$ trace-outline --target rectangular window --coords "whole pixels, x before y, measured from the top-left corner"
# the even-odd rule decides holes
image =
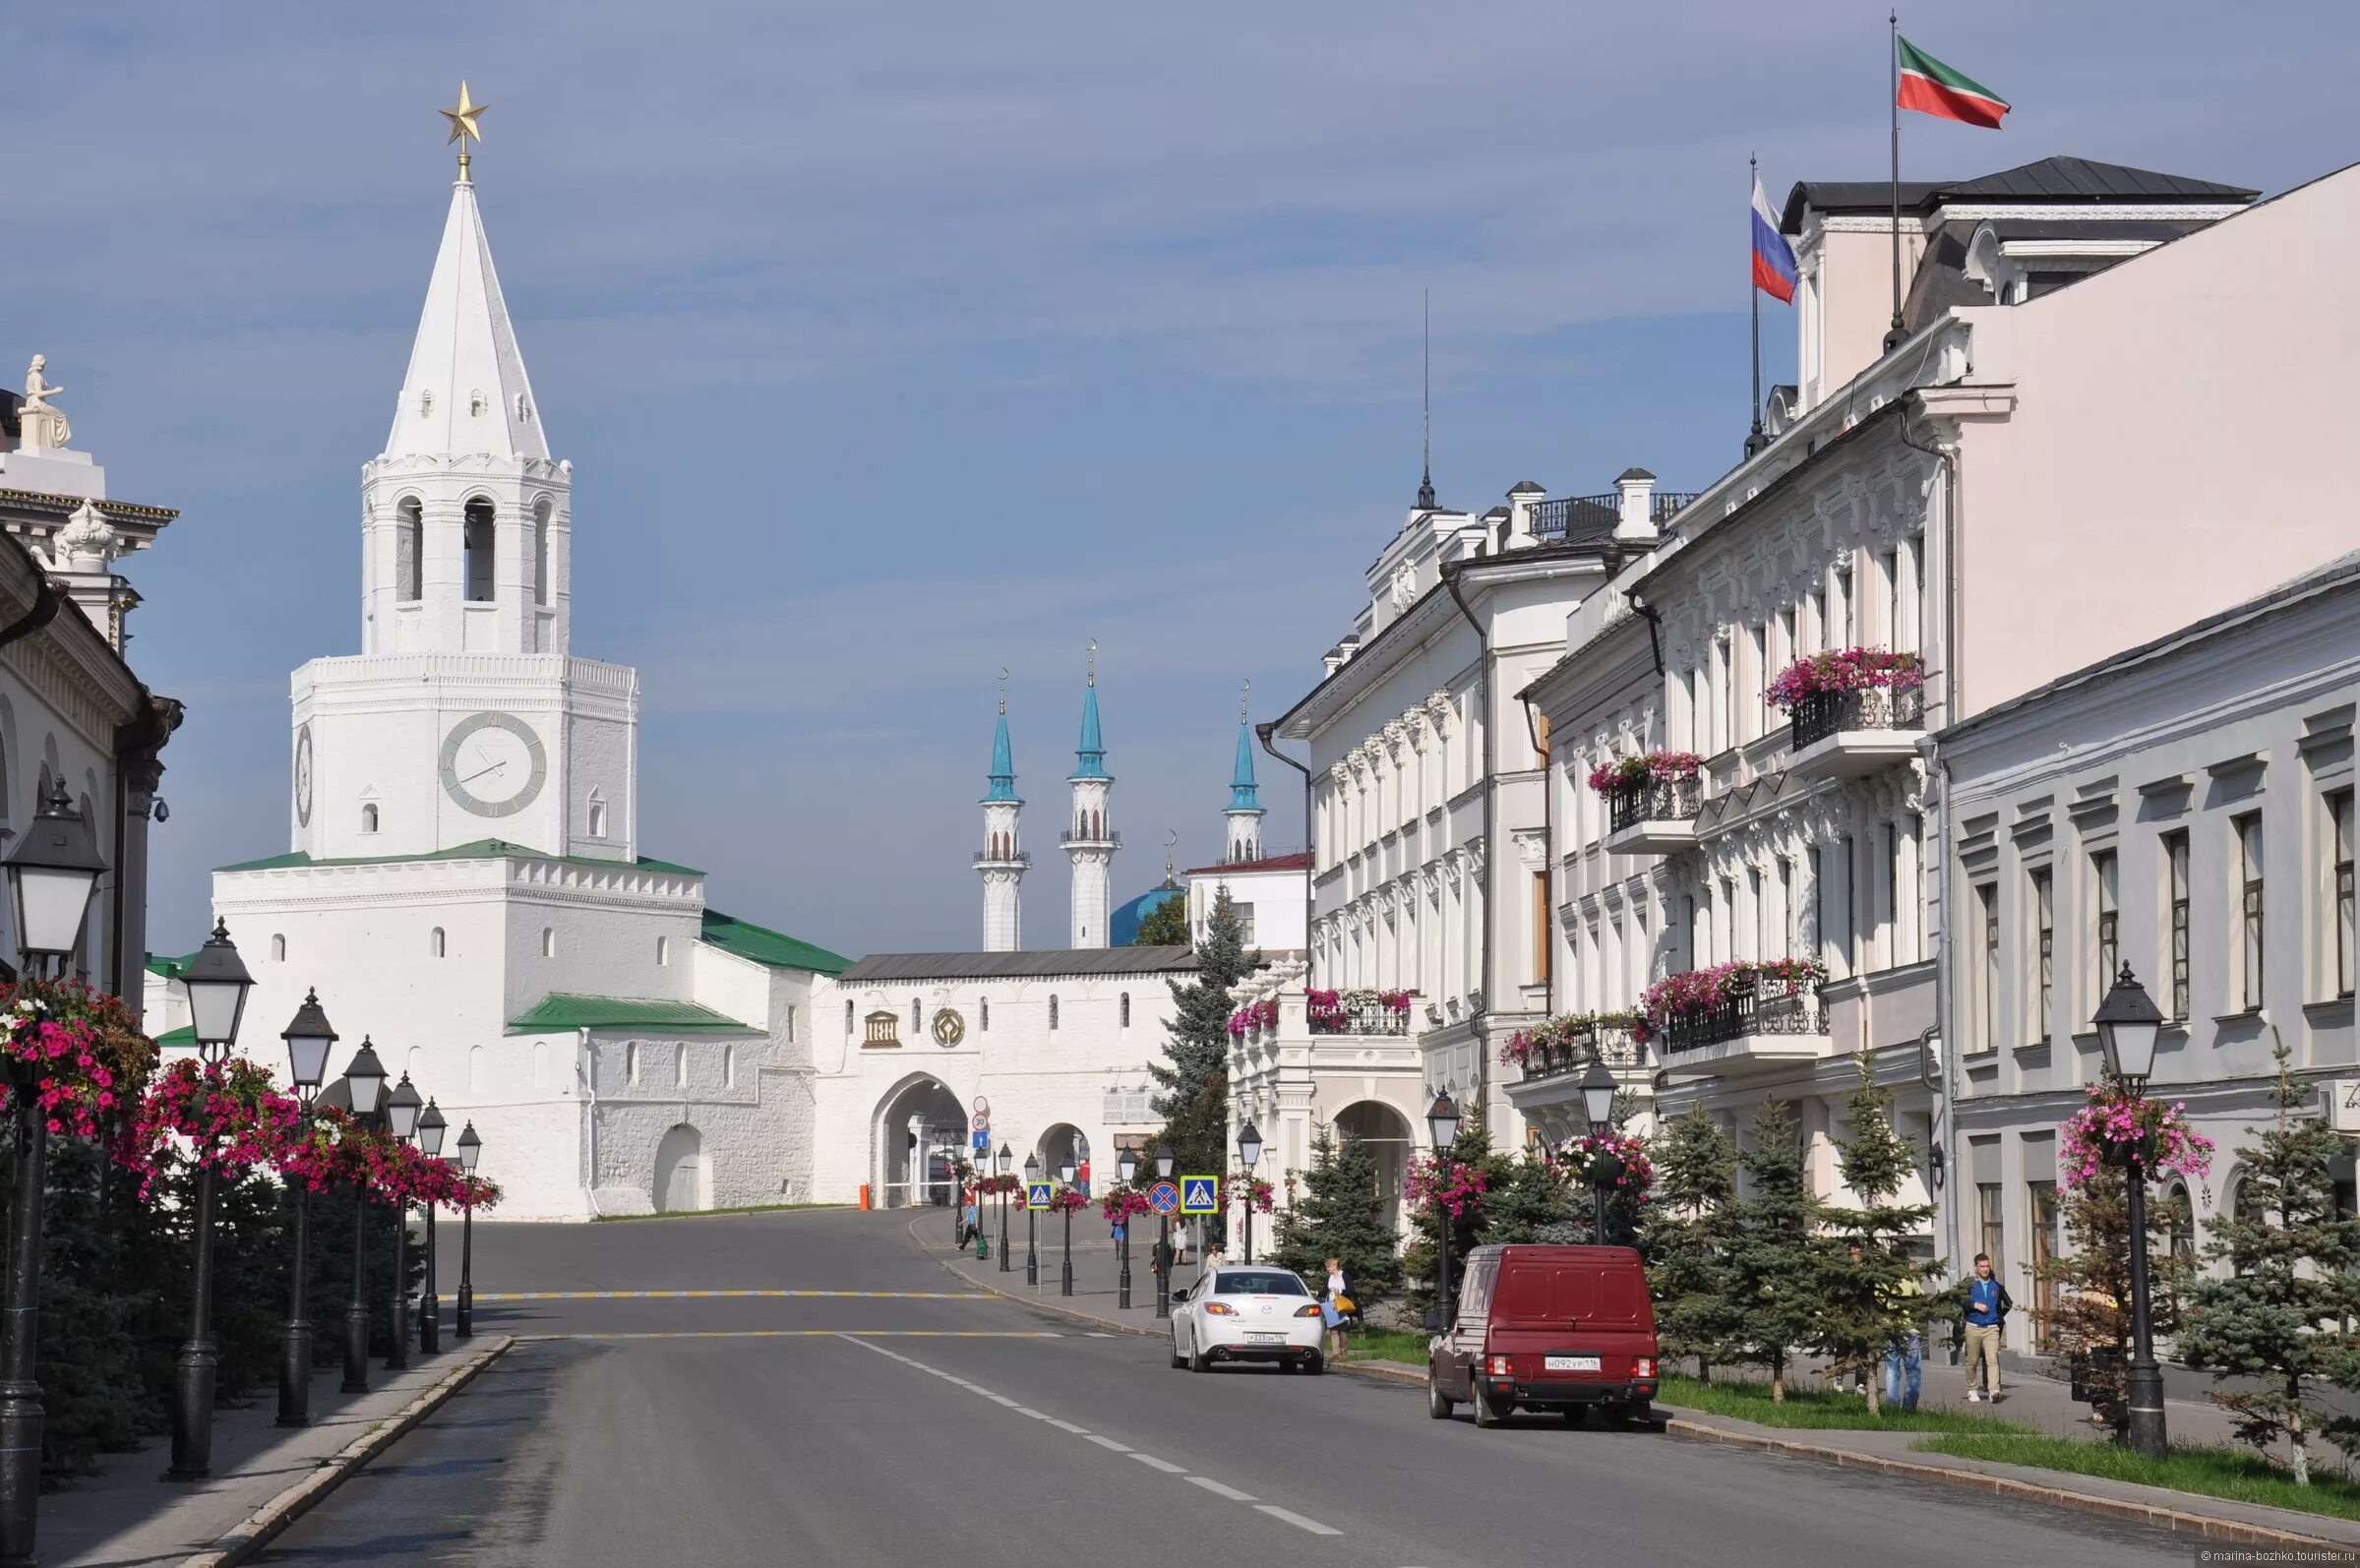
[[[1761,872],[1757,869],[1748,869],[1747,888],[1753,916],[1752,944],[1752,957],[1759,960],[1773,956],[1769,944],[1769,913]]]
[[[1889,649],[1903,646],[1901,584],[1898,551],[1888,550],[1879,553],[1877,560],[1877,582],[1884,592],[1882,639]]]
[[[1255,941],[1254,906],[1250,904],[1236,904],[1235,909],[1238,918],[1241,942],[1249,948]]]
[[[786,1011],[785,1022],[785,1036],[788,1044],[795,1044],[797,1037],[797,1021],[798,1005],[790,1004]]]
[[[1802,651],[1823,651],[1827,645],[1827,601],[1824,589],[1814,589],[1807,599],[1807,614],[1801,633],[1808,639],[1808,647]]]
[[[1860,928],[1857,893],[1859,874],[1854,839],[1847,835],[1840,841],[1844,868],[1845,952],[1848,973],[1858,973],[1862,966],[1862,935]]]
[[[1700,933],[1696,898],[1692,895],[1682,895],[1682,920],[1689,946],[1687,968],[1704,968],[1709,945]]]
[[[1898,823],[1887,823],[1884,829],[1884,858],[1882,882],[1879,891],[1881,905],[1878,912],[1882,925],[1881,936],[1886,968],[1895,967],[1902,961],[1900,906],[1901,892],[1900,832]]]
[[[1818,950],[1814,955],[1824,964],[1827,960],[1828,933],[1826,923],[1827,904],[1824,883],[1822,850],[1815,845],[1807,850],[1807,864],[1810,882],[1812,928]]]
[[[1744,673],[1747,697],[1743,710],[1746,717],[1746,733],[1749,739],[1767,732],[1767,700],[1763,693],[1769,681],[1767,632],[1765,624],[1757,623],[1750,628],[1748,647],[1749,665]]]
[[[2029,887],[2033,921],[2033,954],[2036,976],[2035,1008],[2027,1037],[2027,1041],[2043,1044],[2049,1039],[2054,996],[2054,916],[2052,872],[2043,867],[2030,873]]]
[[[2088,993],[2090,1011],[2094,1011],[2120,972],[2118,862],[2114,850],[2093,852],[2090,860],[2093,918],[2093,943],[2094,973]]]
[[[2191,995],[2191,928],[2189,837],[2185,829],[2163,834],[2161,841],[2166,870],[2167,925],[2167,963],[2170,976],[2171,1019],[2184,1022],[2190,1015]]]
[[[2057,1287],[2049,1269],[2061,1252],[2060,1236],[2062,1213],[2054,1180],[2027,1181],[2029,1234],[2033,1304],[2031,1319],[2034,1350],[2045,1352],[2050,1349],[2050,1313],[2057,1304]]]
[[[1980,1241],[1978,1250],[1991,1260],[1995,1276],[2000,1272],[2004,1251],[2004,1224],[2001,1183],[1984,1181],[1976,1186]]]
[[[2240,911],[2239,945],[2240,991],[2241,1004],[2245,1011],[2257,1011],[2263,1004],[2264,955],[2264,876],[2262,819],[2258,812],[2235,818],[2233,826],[2237,841]]]
[[[1783,857],[1777,861],[1778,884],[1778,905],[1776,925],[1777,938],[1776,950],[1771,956],[1784,958],[1793,952],[1793,869],[1791,861]]]
[[[2344,789],[2326,798],[2329,817],[2330,913],[2334,985],[2333,995],[2348,997],[2354,995],[2355,957],[2355,931],[2354,790]]]
[[[1983,959],[1976,998],[1980,1027],[1979,1031],[1981,1050],[1994,1050],[1998,1047],[1996,1006],[2000,981],[2000,928],[1997,885],[1986,883],[1975,888],[1982,926]]]

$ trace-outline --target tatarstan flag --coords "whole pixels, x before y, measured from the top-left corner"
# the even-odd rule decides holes
[[[1985,128],[1999,128],[2011,105],[1973,80],[1925,53],[1897,35],[1898,59],[1897,106]]]

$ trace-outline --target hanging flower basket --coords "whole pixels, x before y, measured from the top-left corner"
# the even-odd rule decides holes
[[[257,1167],[281,1168],[302,1138],[303,1108],[299,1100],[275,1090],[270,1071],[242,1056],[207,1063],[191,1058],[176,1059],[156,1077],[114,1154],[118,1162],[143,1173],[143,1196],[180,1159],[235,1180]]]
[[[1443,1157],[1419,1157],[1411,1162],[1406,1180],[1406,1193],[1412,1212],[1429,1215],[1446,1213],[1456,1220],[1480,1205],[1488,1181],[1482,1168]]]
[[[1922,658],[1915,652],[1896,652],[1876,647],[1851,647],[1805,655],[1782,670],[1766,688],[1766,696],[1775,705],[1789,712],[1807,698],[1825,694],[1883,689],[1898,692],[1911,690],[1923,684]]]
[[[2089,1086],[2088,1103],[2063,1124],[2061,1142],[2063,1179],[2070,1188],[2086,1188],[2095,1179],[2099,1167],[2128,1165],[2134,1155],[2148,1175],[2165,1173],[2194,1180],[2208,1175],[2216,1144],[2194,1130],[2186,1119],[2184,1105],[2132,1095],[2111,1080]]]
[[[1255,1212],[1267,1214],[1273,1211],[1275,1200],[1275,1191],[1272,1183],[1240,1171],[1229,1176],[1224,1191],[1225,1201],[1234,1201],[1249,1207]]]
[[[96,1138],[123,1125],[136,1112],[155,1059],[154,1044],[139,1031],[120,999],[70,981],[34,981],[16,988],[0,986],[0,1057],[9,1069],[0,1076],[0,1106],[21,1089],[31,1094],[50,1133]]]
[[[1102,1194],[1101,1213],[1109,1222],[1122,1222],[1133,1216],[1152,1212],[1152,1206],[1143,1192],[1134,1187],[1118,1184]]]
[[[1071,1214],[1087,1208],[1091,1200],[1076,1188],[1059,1185],[1053,1194],[1048,1207],[1053,1212]]]
[[[1696,778],[1704,760],[1697,754],[1657,749],[1631,755],[1611,758],[1594,767],[1586,780],[1595,793],[1604,795],[1641,781],[1665,784],[1685,782]]]
[[[1551,1153],[1551,1163],[1572,1181],[1580,1185],[1608,1187],[1644,1198],[1654,1185],[1655,1174],[1644,1140],[1616,1129],[1601,1134],[1586,1134],[1561,1142]]]

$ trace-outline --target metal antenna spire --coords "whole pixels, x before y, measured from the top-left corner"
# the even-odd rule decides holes
[[[1422,392],[1422,482],[1418,496],[1418,505],[1422,510],[1432,511],[1438,508],[1430,471],[1430,287],[1423,291],[1423,364]]]

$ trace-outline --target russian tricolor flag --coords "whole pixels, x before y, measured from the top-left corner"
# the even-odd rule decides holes
[[[1779,220],[1769,204],[1757,172],[1753,181],[1751,215],[1752,279],[1755,286],[1784,303],[1790,303],[1796,283],[1797,268],[1793,251],[1780,230]]]

